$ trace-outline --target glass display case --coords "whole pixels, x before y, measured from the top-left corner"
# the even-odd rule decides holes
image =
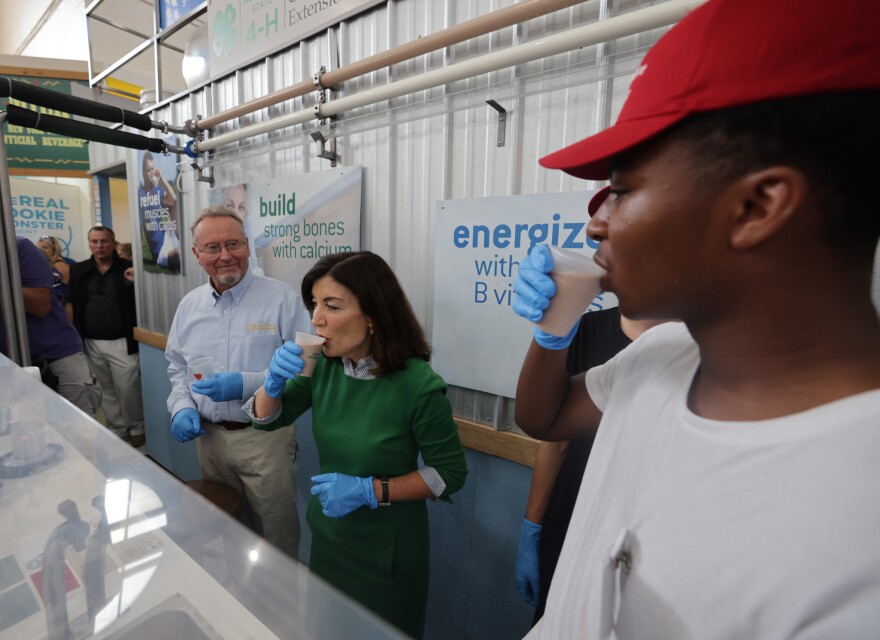
[[[92,637],[113,639],[164,638],[207,639],[283,638],[360,639],[403,638],[399,632],[317,578],[202,497],[157,464],[122,441],[4,357],[0,355],[0,640],[63,640]]]

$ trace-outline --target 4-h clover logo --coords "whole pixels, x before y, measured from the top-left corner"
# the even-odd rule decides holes
[[[212,48],[216,56],[221,57],[231,54],[236,45],[237,39],[237,30],[235,26],[235,22],[237,15],[236,11],[232,4],[227,4],[225,10],[218,11],[215,15],[212,27]]]

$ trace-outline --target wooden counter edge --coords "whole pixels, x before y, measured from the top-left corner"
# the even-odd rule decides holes
[[[163,334],[151,331],[138,327],[134,327],[134,339],[137,341],[161,350],[164,352],[167,342],[167,336]]]
[[[491,427],[460,418],[455,418],[463,445],[467,448],[533,468],[539,442],[527,436],[507,431],[498,431]],[[137,327],[134,327],[134,338],[139,342],[164,351],[167,343],[167,336]]]
[[[499,431],[491,427],[459,418],[455,418],[463,445],[467,448],[498,457],[529,467],[533,467],[539,444],[539,441],[533,439],[528,436],[508,431]]]

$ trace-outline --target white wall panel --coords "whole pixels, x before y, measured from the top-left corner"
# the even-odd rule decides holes
[[[345,114],[335,128],[341,164],[365,166],[363,247],[386,257],[398,275],[418,317],[430,335],[433,309],[433,262],[435,202],[442,199],[482,197],[580,189],[588,185],[557,172],[541,169],[536,161],[543,155],[599,129],[618,111],[636,63],[646,47],[658,38],[663,29],[619,41],[609,48],[589,47],[373,105]],[[150,115],[179,124],[197,114],[212,115],[309,78],[323,65],[330,70],[515,3],[511,0],[394,0],[215,83]],[[599,20],[601,2],[588,2],[347,81],[337,95],[344,96]],[[213,156],[216,185],[281,178],[327,169],[330,161],[318,159],[308,132],[318,126],[315,121],[260,136],[219,150]],[[196,262],[187,254],[181,279],[149,273],[139,275],[139,323],[149,330],[166,333],[181,295],[206,280]],[[460,415],[504,428],[509,423],[512,401],[456,389],[452,396]],[[216,126],[214,135],[315,106],[315,92]],[[134,164],[135,153],[92,144],[93,167],[103,166],[122,156],[129,164],[130,194],[134,204],[139,170]],[[199,182],[181,197],[186,232],[182,240],[189,246],[188,228],[197,212],[207,204],[207,186]],[[508,112],[505,146],[497,147],[497,113],[484,102],[495,98]],[[606,5],[627,12],[654,2],[607,0]],[[610,91],[610,112],[601,118],[595,104]],[[132,227],[136,228],[136,206],[132,206]],[[602,51],[614,52],[613,58],[599,56]]]

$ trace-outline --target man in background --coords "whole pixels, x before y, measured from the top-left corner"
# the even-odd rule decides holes
[[[255,430],[240,406],[262,386],[265,372],[276,348],[295,337],[296,331],[311,332],[310,318],[299,296],[288,285],[249,271],[249,248],[242,221],[232,210],[219,206],[204,210],[192,226],[193,255],[211,280],[187,294],[180,303],[171,326],[165,351],[172,391],[166,403],[172,417],[171,434],[179,443],[195,439],[203,478],[223,482],[235,488],[243,498],[245,523],[291,557],[297,558],[300,532],[296,506],[295,428],[267,432]],[[187,376],[187,363],[208,356],[214,359],[214,377],[194,383]]]
[[[32,242],[24,238],[16,238],[29,347],[32,363],[40,369],[45,381],[61,395],[90,416],[94,416],[101,402],[101,391],[84,354],[82,340],[66,317],[62,303],[53,293],[53,271],[43,254]],[[5,332],[0,331],[0,349],[5,355],[7,346]]]
[[[112,228],[97,226],[89,230],[87,237],[92,257],[71,267],[65,308],[69,318],[83,339],[86,353],[103,391],[103,407],[107,427],[119,437],[137,447],[145,444],[145,436],[138,346],[132,333],[137,321],[132,263],[119,257],[115,250],[115,235]]]

